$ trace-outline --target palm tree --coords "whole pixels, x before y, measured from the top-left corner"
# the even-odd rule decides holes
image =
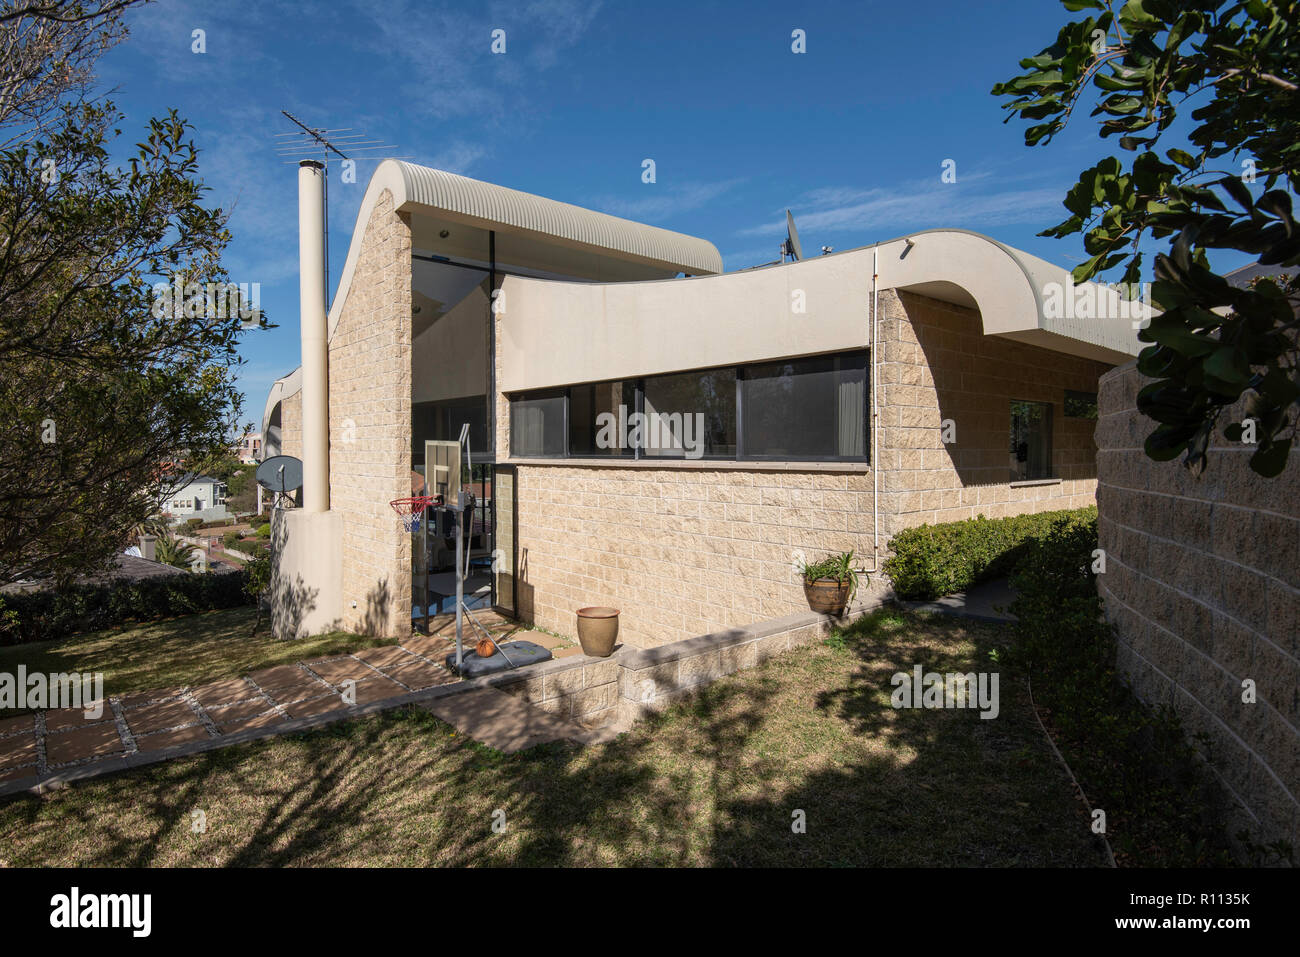
[[[155,555],[156,561],[176,567],[188,569],[192,568],[197,550],[193,544],[179,540],[169,529],[165,536],[160,537],[157,542]]]

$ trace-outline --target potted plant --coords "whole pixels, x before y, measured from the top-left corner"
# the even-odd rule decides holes
[[[856,593],[859,581],[857,572],[853,567],[853,551],[827,557],[815,562],[801,561],[799,571],[803,578],[805,594],[810,608],[814,611],[835,616],[840,615]]]

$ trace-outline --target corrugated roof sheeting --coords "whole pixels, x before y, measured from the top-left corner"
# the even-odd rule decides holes
[[[484,222],[563,239],[595,248],[614,251],[678,267],[684,272],[697,275],[722,273],[722,259],[716,247],[706,240],[624,219],[444,171],[393,160],[401,167],[407,202],[447,211]]]

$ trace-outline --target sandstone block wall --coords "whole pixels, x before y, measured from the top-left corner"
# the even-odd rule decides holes
[[[1211,451],[1208,470],[1198,479],[1177,462],[1158,463],[1146,458],[1141,445],[1155,424],[1136,411],[1136,395],[1144,381],[1131,363],[1103,376],[1097,436],[1100,545],[1107,553],[1107,570],[1098,580],[1107,615],[1119,635],[1118,664],[1147,703],[1174,707],[1190,734],[1205,736],[1208,762],[1237,801],[1233,832],[1245,827],[1259,844],[1283,838],[1300,850],[1300,457],[1293,453],[1287,470],[1277,479],[1263,479],[1248,470],[1250,449],[1221,440]],[[1243,702],[1243,681],[1253,681],[1258,701]],[[1245,411],[1238,406],[1230,420],[1240,421]]]
[[[1110,366],[983,333],[978,311],[918,295],[885,290],[880,294],[879,363],[881,509],[888,516],[882,523],[888,535],[919,524],[963,520],[982,514],[989,518],[1088,506],[1096,501],[1094,420],[1064,416],[1064,391],[1096,392],[1098,379]],[[1015,486],[1010,479],[1010,403],[1014,399],[1052,404],[1053,474],[1060,482]],[[947,418],[955,425],[955,443],[943,443],[940,424]]]
[[[364,633],[398,636],[409,634],[412,589],[410,536],[402,532],[388,501],[411,495],[410,465],[412,376],[411,247],[409,223],[393,209],[392,196],[386,195],[375,208],[367,225],[351,288],[329,345],[330,509],[342,513],[342,597],[344,628]]]

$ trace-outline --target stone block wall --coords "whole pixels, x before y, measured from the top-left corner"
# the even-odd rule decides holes
[[[330,508],[342,514],[342,600],[344,628],[363,633],[402,636],[410,633],[411,585],[411,546],[388,501],[411,495],[410,464],[412,375],[411,248],[410,227],[404,215],[395,212],[391,195],[384,194],[367,223],[350,291],[329,343]]]
[[[1103,363],[1059,353],[996,336],[984,336],[978,311],[911,293],[885,290],[880,293],[879,369],[881,500],[884,531],[891,535],[907,527],[972,518],[981,514],[991,518],[1093,505],[1096,487],[1094,421],[1064,415],[1064,390],[1096,393],[1099,377],[1111,367]],[[1010,403],[1014,399],[1052,404],[1053,474],[1058,481],[1017,485],[1010,480]],[[947,418],[955,425],[955,443],[942,442],[941,423]]]
[[[872,557],[870,472],[866,471],[789,471],[785,470],[609,467],[605,468],[538,465],[518,468],[518,612],[523,619],[564,634],[575,634],[577,609],[589,605],[610,605],[621,609],[621,636],[633,644],[647,647],[808,609],[794,562],[797,550],[810,558],[852,549],[869,565]]]
[[[281,454],[302,459],[302,396],[300,391],[281,401]]]
[[[1300,850],[1300,456],[1294,455],[1282,476],[1265,480],[1249,470],[1250,449],[1219,438],[1209,454],[1209,467],[1199,479],[1177,462],[1157,463],[1146,457],[1141,446],[1155,424],[1136,411],[1136,396],[1144,381],[1132,363],[1103,376],[1097,430],[1099,531],[1108,566],[1098,580],[1106,611],[1119,636],[1118,663],[1140,697],[1152,705],[1169,705],[1179,714],[1189,734],[1205,736],[1209,763],[1237,803],[1232,833],[1244,827],[1258,844],[1284,838]],[[1256,703],[1243,702],[1243,681],[1254,683]],[[1245,411],[1238,406],[1227,421],[1241,421]]]

